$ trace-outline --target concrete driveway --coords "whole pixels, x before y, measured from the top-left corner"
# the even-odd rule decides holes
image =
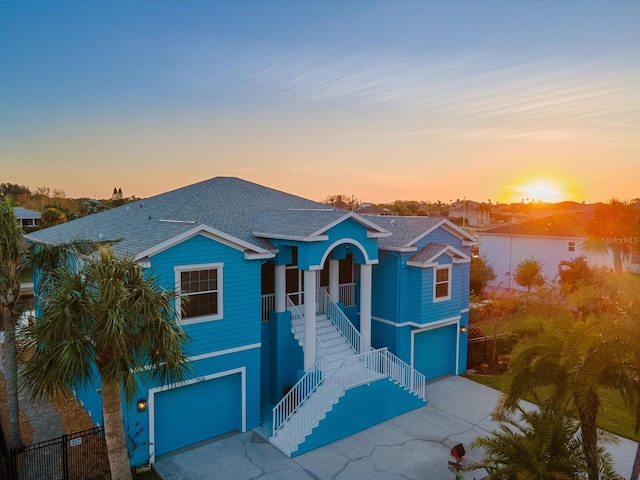
[[[259,479],[264,480],[395,480],[425,480],[454,479],[455,475],[448,470],[449,452],[454,445],[462,443],[467,450],[466,461],[480,460],[481,452],[470,447],[472,441],[496,428],[489,416],[500,395],[497,391],[460,377],[450,377],[428,385],[428,405],[422,408],[393,419],[326,446],[292,459],[287,457],[269,443],[256,431],[232,435],[225,438],[191,447],[159,457],[155,464],[156,471],[166,480],[226,479],[241,480]],[[610,447],[618,472],[626,479],[630,475],[637,443],[621,438],[618,444]],[[487,474],[483,471],[465,472],[466,480],[483,478]]]

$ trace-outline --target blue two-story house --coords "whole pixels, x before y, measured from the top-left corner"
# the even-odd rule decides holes
[[[445,219],[421,217],[377,217],[363,216],[235,178],[218,177],[27,235],[29,241],[55,243],[76,239],[115,240],[114,253],[133,257],[164,289],[175,290],[180,321],[190,338],[186,353],[192,368],[192,377],[171,385],[140,383],[139,402],[123,407],[132,465],[153,463],[158,456],[229,432],[268,428],[269,440],[287,455],[298,455],[424,405],[428,397],[427,382],[435,377],[465,373],[468,314],[469,250],[475,239]],[[75,393],[97,424],[103,423],[98,378],[95,385],[76,386]]]

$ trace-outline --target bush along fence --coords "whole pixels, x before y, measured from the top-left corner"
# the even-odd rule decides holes
[[[518,336],[511,334],[501,334],[496,336],[486,336],[470,339],[468,342],[468,351],[467,368],[475,370],[481,373],[500,373],[506,370],[509,356],[513,348],[518,341]]]
[[[95,427],[87,430],[26,446],[12,449],[7,449],[4,435],[0,434],[1,439],[2,457],[0,462],[4,461],[4,470],[0,467],[0,480],[38,480],[42,479],[57,480],[89,480],[102,477],[109,472],[107,450],[103,427]]]

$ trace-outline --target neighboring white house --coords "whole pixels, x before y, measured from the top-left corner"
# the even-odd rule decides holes
[[[613,260],[611,254],[597,254],[583,250],[582,245],[586,238],[583,227],[588,214],[582,213],[567,213],[533,220],[518,224],[511,223],[478,232],[480,255],[485,256],[495,272],[496,278],[488,284],[488,288],[521,289],[512,276],[519,262],[532,257],[543,262],[543,274],[548,281],[556,279],[559,261],[570,260],[582,255],[586,257],[591,267],[613,269]],[[623,260],[624,271],[640,272],[640,252],[635,252],[631,257]]]
[[[41,221],[41,213],[39,212],[24,208],[25,207],[13,207],[14,213],[16,217],[19,221],[22,228],[28,227],[34,227],[39,225]]]

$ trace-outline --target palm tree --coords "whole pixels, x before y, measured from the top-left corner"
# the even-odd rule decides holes
[[[562,322],[545,330],[538,338],[526,340],[515,349],[510,370],[511,380],[508,391],[503,397],[498,409],[504,412],[512,411],[518,407],[519,399],[528,393],[533,394],[535,401],[545,409],[563,414],[575,413],[580,423],[582,446],[589,480],[598,480],[601,463],[598,447],[598,433],[596,421],[600,406],[600,393],[603,388],[618,388],[634,376],[626,360],[629,349],[620,344],[618,335],[610,335],[611,330],[592,318],[584,322]],[[543,394],[540,388],[545,386],[549,389]]]
[[[531,480],[562,479],[573,480],[576,476],[576,472],[585,472],[586,463],[582,448],[578,422],[550,411],[529,411],[519,408],[516,416],[512,413],[494,415],[494,419],[500,422],[499,430],[491,432],[488,436],[476,438],[472,446],[485,450],[485,458],[480,462],[470,466],[470,470],[485,468],[489,473],[488,478],[492,480],[517,480],[526,479]],[[600,478],[615,478],[610,455],[600,446],[598,454],[601,461],[600,470]]]
[[[588,238],[581,244],[585,250],[599,253],[610,252],[613,258],[614,270],[619,273],[623,272],[622,265],[622,260],[630,255],[635,247],[639,233],[639,223],[640,211],[635,204],[613,199],[607,204],[597,204],[592,217],[584,226]]]
[[[93,366],[97,368],[101,384],[105,433],[112,479],[130,479],[131,475],[122,414],[121,390],[127,402],[132,402],[141,377],[149,376],[162,384],[179,382],[187,374],[187,365],[183,350],[187,337],[178,323],[172,301],[174,295],[158,288],[153,278],[145,276],[140,266],[130,258],[117,258],[109,249],[103,248],[98,255],[88,259],[78,268],[57,268],[48,275],[48,286],[41,299],[41,317],[27,329],[29,350],[33,353],[28,359],[21,375],[21,385],[33,400],[77,385],[94,381]]]
[[[21,446],[21,441],[17,387],[17,365],[15,333],[17,318],[15,307],[20,295],[20,286],[19,275],[25,265],[25,244],[22,230],[8,198],[0,202],[0,301],[2,305],[2,312],[4,335],[4,345],[8,409],[9,415],[9,443],[12,448]]]
[[[586,257],[582,255],[570,260],[563,260],[558,263],[558,282],[560,286],[561,293],[565,295],[570,294],[582,285],[586,285],[590,284],[594,281],[595,273],[589,266]]]

